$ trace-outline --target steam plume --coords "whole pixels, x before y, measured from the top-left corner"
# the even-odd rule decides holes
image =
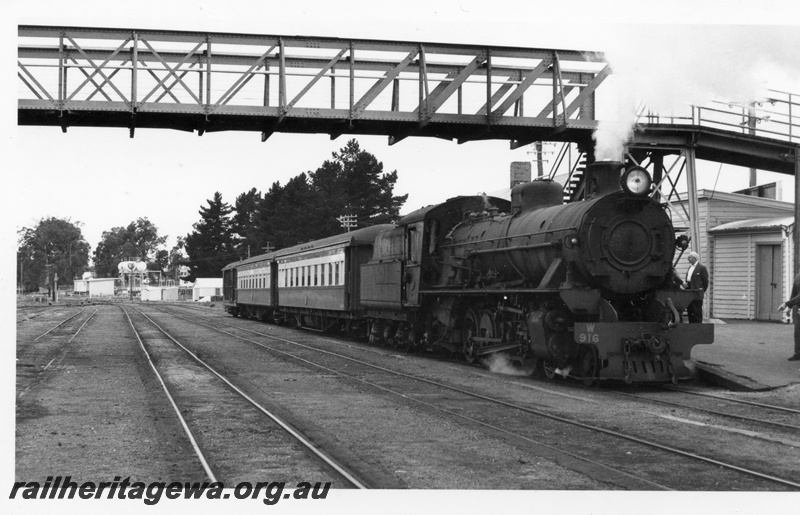
[[[794,26],[661,25],[616,27],[610,31],[614,36],[605,44],[605,55],[614,72],[610,79],[618,93],[616,105],[609,106],[611,113],[597,114],[602,121],[594,134],[596,159],[620,159],[635,126],[635,109],[643,103],[652,112],[665,116],[676,114],[680,108],[684,114],[689,104],[703,105],[712,100],[747,103],[766,97],[768,88],[800,94],[800,73],[797,65],[800,61],[800,34]]]

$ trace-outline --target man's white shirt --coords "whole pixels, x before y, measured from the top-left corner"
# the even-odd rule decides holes
[[[695,262],[695,263],[691,265],[687,272],[686,279],[687,282],[689,282],[692,275],[697,264],[697,262]]]

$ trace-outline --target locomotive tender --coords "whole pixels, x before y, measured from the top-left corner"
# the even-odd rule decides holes
[[[713,342],[713,324],[683,324],[680,314],[693,299],[702,298],[702,290],[683,290],[672,266],[676,248],[686,249],[686,237],[677,238],[665,207],[650,197],[651,181],[647,171],[637,166],[623,172],[621,162],[598,162],[587,167],[586,200],[564,204],[561,184],[548,180],[537,180],[514,187],[510,201],[487,196],[463,196],[412,212],[393,225],[374,226],[277,251],[230,264],[223,269],[224,305],[228,313],[323,330],[335,327],[377,343],[463,354],[469,363],[501,351],[551,378],[557,374],[579,378],[588,384],[605,379],[633,382],[674,382],[690,375],[684,363],[694,345]]]

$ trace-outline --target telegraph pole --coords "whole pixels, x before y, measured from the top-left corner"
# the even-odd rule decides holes
[[[342,228],[346,229],[346,232],[350,232],[351,228],[357,228],[357,215],[343,215],[337,218],[340,223]]]

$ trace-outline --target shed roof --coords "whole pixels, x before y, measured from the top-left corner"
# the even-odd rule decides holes
[[[789,217],[760,218],[736,221],[723,224],[710,229],[708,232],[712,234],[742,232],[764,232],[773,231],[777,229],[787,230],[794,226],[794,216]]]

